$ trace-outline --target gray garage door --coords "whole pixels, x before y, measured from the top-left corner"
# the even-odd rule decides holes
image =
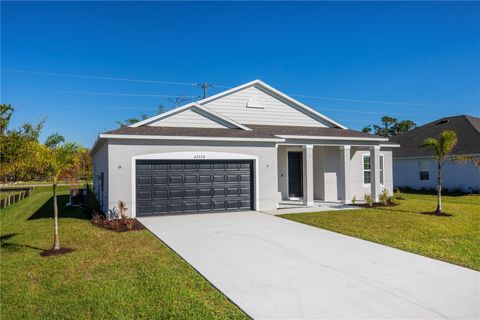
[[[136,210],[137,216],[176,214],[223,211],[253,210],[253,161],[245,160],[203,160],[199,161],[193,160],[136,160]]]

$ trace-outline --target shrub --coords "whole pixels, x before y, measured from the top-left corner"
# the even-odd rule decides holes
[[[108,226],[113,230],[117,230],[118,229],[120,225],[120,221],[118,211],[117,213],[116,207],[112,207],[114,208],[108,210],[107,221]]]
[[[132,230],[133,227],[135,223],[135,219],[133,218],[126,218],[124,221],[125,224],[128,230]]]
[[[402,200],[402,194],[400,188],[397,187],[395,190],[394,194],[394,198],[397,200]]]
[[[383,206],[384,205],[388,205],[388,200],[390,196],[388,191],[387,189],[383,189],[382,193],[380,194],[379,199]]]
[[[120,200],[118,203],[119,215],[122,220],[129,217],[128,216],[126,213],[128,209],[125,202],[124,202]]]
[[[395,196],[391,196],[389,197],[388,198],[388,202],[393,205],[395,205],[397,202],[397,198],[396,200]]]
[[[372,207],[373,205],[373,199],[371,195],[367,193],[368,194],[364,194],[364,199],[369,207]]]
[[[92,223],[96,225],[99,225],[102,219],[102,214],[101,216],[97,210],[93,210],[92,217]]]
[[[351,202],[354,206],[356,203],[356,196],[353,196],[352,200],[351,201]]]

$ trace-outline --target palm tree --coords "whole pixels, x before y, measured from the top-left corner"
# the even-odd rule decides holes
[[[457,142],[457,135],[454,131],[450,130],[445,130],[440,134],[438,139],[430,137],[425,139],[423,142],[422,147],[426,147],[434,151],[434,156],[437,161],[437,205],[436,214],[442,214],[441,191],[441,172],[442,162],[448,154],[452,151],[455,146]]]
[[[26,161],[37,168],[41,170],[52,184],[54,220],[54,241],[52,251],[60,250],[60,245],[58,227],[58,214],[57,191],[57,187],[60,180],[73,168],[78,165],[81,148],[78,144],[69,142],[63,143],[64,139],[58,135],[53,135],[46,139],[45,145],[34,141],[29,147],[30,152],[29,157]]]

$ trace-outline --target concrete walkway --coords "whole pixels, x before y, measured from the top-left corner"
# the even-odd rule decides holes
[[[480,273],[472,270],[354,238],[257,212],[230,213],[139,218],[144,225],[188,262],[216,287],[254,319],[400,319],[477,319],[479,315],[479,293]]]

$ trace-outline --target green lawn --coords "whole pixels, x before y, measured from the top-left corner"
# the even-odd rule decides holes
[[[51,187],[36,188],[30,197],[1,211],[0,216],[2,244],[0,250],[1,281],[0,285],[1,319],[172,319],[246,319],[245,315],[183,260],[146,230],[122,233],[111,232],[91,225],[79,209],[62,210],[60,214],[60,238],[62,245],[74,248],[74,252],[61,256],[43,258],[39,254],[42,250],[50,248],[52,242],[53,220],[51,216]],[[67,202],[67,188],[61,188],[60,207]]]
[[[22,192],[18,191],[12,191],[4,190],[4,189],[0,191],[0,199],[5,199],[12,195],[18,194]]]
[[[470,268],[480,270],[480,195],[443,196],[444,211],[453,215],[452,217],[441,217],[421,214],[421,212],[435,211],[436,205],[436,196],[432,194],[404,193],[405,200],[399,200],[399,206],[384,208],[338,211],[282,215],[281,217],[329,230],[379,243]]]

